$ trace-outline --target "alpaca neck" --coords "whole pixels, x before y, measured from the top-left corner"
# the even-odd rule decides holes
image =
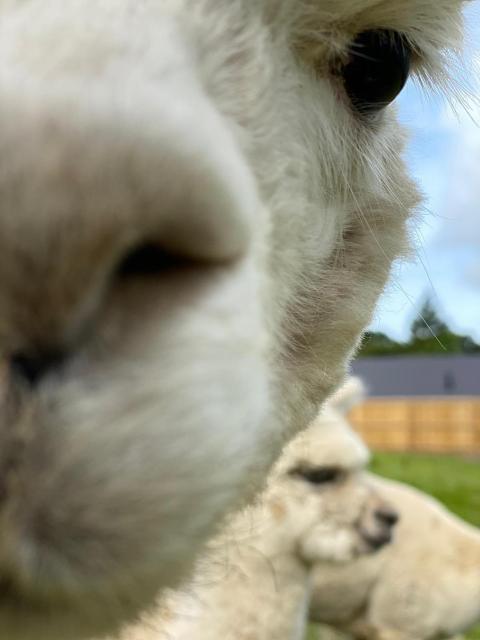
[[[190,637],[200,640],[300,640],[304,637],[308,607],[310,587],[310,571],[295,557],[293,544],[287,549],[286,538],[275,539],[253,532],[249,535],[242,536],[236,527],[232,538],[222,538],[222,543],[198,571],[188,592],[175,596],[175,606],[170,607],[171,622],[167,622],[162,640],[183,640]]]

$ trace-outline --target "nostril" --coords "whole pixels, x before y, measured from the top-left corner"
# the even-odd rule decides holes
[[[37,353],[31,354],[24,352],[18,352],[10,356],[9,363],[12,374],[28,383],[32,387],[36,386],[46,374],[59,365],[63,361],[63,356],[57,352],[48,352],[41,354]]]
[[[391,510],[382,510],[384,509],[375,511],[375,516],[378,521],[383,524],[387,526],[392,527],[396,525],[399,520],[399,515],[395,512]]]
[[[151,243],[146,243],[137,247],[128,253],[121,261],[117,269],[117,275],[121,277],[148,276],[154,276],[169,270],[175,269],[189,262],[167,252],[159,246]]]

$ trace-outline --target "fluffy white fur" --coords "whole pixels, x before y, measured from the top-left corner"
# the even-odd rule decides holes
[[[393,542],[377,554],[363,557],[341,564],[320,562],[313,569],[310,609],[310,617],[313,621],[328,624],[347,633],[357,640],[435,640],[439,638],[453,638],[480,621],[480,531],[449,512],[437,501],[430,496],[412,487],[369,474],[369,481],[379,494],[391,504],[401,517],[395,528]],[[363,399],[364,391],[360,380],[352,377],[335,396],[337,408],[347,411]],[[340,413],[331,415],[343,430],[348,430],[348,424]]]
[[[434,640],[438,638],[452,638],[480,621],[480,531],[456,517],[429,496],[411,487],[379,478],[371,478],[380,492],[393,504],[400,514],[400,522],[396,529],[393,543],[377,555],[338,567],[322,565],[315,568],[310,612],[313,620],[330,624],[346,631],[358,640]]]
[[[296,437],[286,448],[269,478],[267,487],[256,503],[233,518],[221,535],[209,545],[209,553],[199,564],[191,585],[164,598],[159,609],[139,625],[124,632],[120,640],[253,640],[303,640],[307,618],[312,566],[320,562],[333,564],[349,562],[360,556],[370,554],[391,539],[391,526],[380,520],[377,514],[394,513],[392,508],[372,486],[364,469],[369,457],[366,448],[356,435],[342,424],[343,418],[334,405],[329,405],[308,430]],[[300,471],[322,469],[337,466],[342,473],[336,481],[320,485],[311,483],[299,475]]]
[[[391,107],[369,123],[353,111],[337,71],[355,34],[364,29],[387,28],[403,31],[415,49],[414,74],[442,83],[446,58],[457,47],[461,29],[460,0],[33,0],[0,0],[0,355],[7,365],[0,392],[0,578],[0,636],[15,640],[71,640],[114,629],[155,598],[161,588],[174,585],[191,566],[197,551],[224,515],[254,494],[286,439],[313,419],[319,404],[342,379],[346,363],[382,289],[393,259],[405,249],[405,222],[417,202],[417,192],[406,174],[401,156],[404,140]],[[133,250],[152,244],[177,258],[154,276],[125,276],[118,270]],[[20,384],[11,363],[59,350],[65,358],[32,389]]]

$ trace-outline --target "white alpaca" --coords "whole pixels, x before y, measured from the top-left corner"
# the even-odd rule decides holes
[[[351,634],[358,640],[434,640],[440,637],[450,638],[470,627],[480,620],[480,531],[447,511],[444,507],[430,496],[409,486],[370,474],[370,482],[394,507],[400,517],[392,543],[378,554],[360,558],[343,565],[320,562],[313,570],[310,616],[313,621],[328,624]],[[350,409],[362,399],[363,389],[360,380],[353,378],[336,394],[346,410]],[[346,421],[337,414],[340,428],[347,428]]]
[[[310,610],[311,621],[327,624],[347,633],[357,640],[434,640],[441,638],[452,638],[480,621],[480,531],[452,514],[430,496],[412,487],[370,474],[370,481],[380,494],[392,504],[400,517],[392,543],[377,554],[338,565],[320,562],[313,570]],[[341,390],[343,407],[350,409],[361,400],[364,394],[362,383],[353,377]],[[339,420],[340,427],[346,428],[345,419]]]
[[[434,640],[438,638],[451,638],[480,622],[480,531],[456,517],[429,496],[403,484],[372,477],[379,491],[393,504],[400,514],[400,521],[396,529],[393,543],[377,555],[340,566],[320,564],[314,572],[311,608],[311,616],[313,620],[330,624],[346,631],[358,640]]]
[[[160,609],[136,627],[124,631],[121,640],[268,640],[303,640],[307,619],[312,567],[318,562],[345,563],[365,554],[370,555],[389,542],[397,516],[392,508],[370,484],[364,468],[369,457],[365,446],[351,430],[344,427],[338,408],[330,404],[309,429],[295,438],[286,448],[269,478],[267,487],[255,504],[234,517],[220,537],[210,544],[208,557],[202,559],[189,586],[164,598]]]
[[[419,199],[401,161],[404,138],[390,104],[410,74],[442,84],[446,59],[459,43],[462,0],[6,0],[0,0],[0,353],[5,369],[0,385],[0,636],[14,640],[73,640],[116,629],[183,576],[220,519],[255,493],[284,442],[313,418],[320,403],[343,378],[346,363],[384,285],[392,260],[405,249],[405,222]]]

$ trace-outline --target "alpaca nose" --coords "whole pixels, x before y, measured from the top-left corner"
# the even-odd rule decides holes
[[[74,107],[55,93],[17,96],[2,90],[0,120],[10,123],[0,131],[0,352],[10,356],[11,371],[34,386],[63,360],[59,353],[74,344],[119,282],[136,278],[165,278],[186,264],[198,267],[236,263],[249,251],[252,221],[257,209],[257,195],[253,177],[226,123],[192,82],[190,89],[162,88],[145,100],[130,101],[110,87],[104,97],[97,85],[90,101],[81,96]]]
[[[59,352],[53,350],[50,352],[38,353],[18,352],[9,357],[9,366],[12,376],[17,378],[31,387],[36,387],[47,374],[61,365],[64,356]]]
[[[399,514],[391,507],[387,506],[383,506],[376,509],[375,513],[375,517],[379,523],[387,527],[392,528],[398,523],[399,519]]]

